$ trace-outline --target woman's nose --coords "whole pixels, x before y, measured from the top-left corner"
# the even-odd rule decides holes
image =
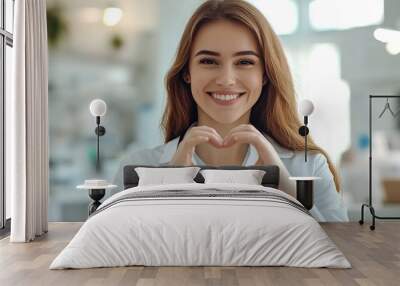
[[[226,67],[221,69],[216,80],[216,82],[218,85],[225,86],[229,86],[235,84],[236,79],[235,78],[235,73],[231,67]]]

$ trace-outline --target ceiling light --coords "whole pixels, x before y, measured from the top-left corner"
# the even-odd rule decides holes
[[[394,55],[400,54],[400,40],[396,41],[392,41],[387,43],[386,45],[386,49],[389,54]]]
[[[113,26],[117,25],[120,21],[122,17],[123,13],[121,9],[116,7],[109,7],[105,9],[104,8],[103,19],[103,23],[107,26]]]
[[[375,39],[384,43],[386,43],[394,41],[400,41],[400,31],[395,30],[391,29],[379,28],[375,30],[373,34]]]

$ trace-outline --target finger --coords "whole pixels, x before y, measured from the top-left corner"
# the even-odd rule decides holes
[[[209,133],[215,134],[216,136],[220,136],[219,135],[214,129],[207,126],[196,126],[191,128],[187,131],[185,136],[190,137],[196,135],[196,134]]]
[[[184,146],[185,150],[193,150],[194,152],[194,149],[197,145],[208,142],[209,140],[209,136],[205,136],[199,135],[197,136],[193,136],[189,138],[184,142],[185,144]]]
[[[214,134],[209,134],[208,137],[209,137],[209,141],[208,142],[215,147],[219,148],[222,147],[223,147],[223,139],[221,137],[217,136]]]
[[[186,143],[191,147],[195,147],[196,145],[208,142],[214,146],[217,147],[222,147],[222,142],[223,142],[222,138],[221,138],[210,132],[200,131],[201,130],[197,130],[194,132],[187,138]]]
[[[200,126],[193,131],[195,132],[205,132],[209,134],[212,134],[221,141],[221,145],[223,140],[223,139],[221,135],[213,128],[206,126]]]
[[[242,132],[240,131],[249,132],[261,133],[251,124],[241,124],[234,128],[229,131],[227,135],[226,135],[224,139],[228,139],[226,138],[231,136],[237,132]]]
[[[223,143],[225,147],[228,145],[235,144],[233,143],[237,140],[237,136],[242,134],[245,133],[243,132],[248,133],[248,131],[239,131],[235,130],[237,131],[233,131],[227,135],[224,139]]]
[[[211,143],[220,147],[223,145],[223,138],[217,133],[215,133],[209,130],[205,131],[196,130],[196,133],[194,134],[198,135],[209,136],[210,138],[210,143]]]
[[[257,143],[258,135],[253,132],[249,132],[248,131],[244,132],[236,132],[232,134],[227,138],[225,138],[223,145],[225,147],[229,147],[237,143],[244,143],[251,144],[255,145]]]
[[[223,140],[222,136],[213,128],[205,125],[201,125],[203,126],[199,126],[195,129],[198,130],[200,130],[213,133],[214,134],[216,135],[214,136],[220,137],[221,140]]]

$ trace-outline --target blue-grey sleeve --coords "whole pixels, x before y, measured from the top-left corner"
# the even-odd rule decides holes
[[[320,153],[316,155],[314,161],[313,172],[313,176],[320,177],[322,179],[314,181],[314,206],[311,212],[315,217],[321,221],[336,221],[345,222],[349,221],[347,211],[345,207],[341,198],[340,193],[337,192],[333,176],[331,172],[326,158],[323,154]]]

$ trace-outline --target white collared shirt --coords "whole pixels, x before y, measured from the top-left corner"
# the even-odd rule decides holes
[[[265,135],[267,139],[273,146],[291,176],[310,176],[321,177],[321,180],[314,181],[314,205],[310,212],[317,221],[348,221],[348,215],[340,196],[336,189],[332,174],[330,170],[325,156],[320,153],[308,153],[307,162],[305,162],[303,151],[293,151],[282,147],[277,142],[267,135]],[[123,190],[123,167],[126,165],[165,165],[169,163],[174,155],[177,149],[179,141],[179,136],[166,143],[151,149],[147,149],[126,154],[121,162],[118,170],[114,178],[113,183],[119,186],[119,190]],[[249,145],[247,153],[243,162],[243,166],[248,166],[255,165],[258,159],[258,153],[254,146]],[[196,153],[193,157],[193,161],[195,165],[206,165]]]

